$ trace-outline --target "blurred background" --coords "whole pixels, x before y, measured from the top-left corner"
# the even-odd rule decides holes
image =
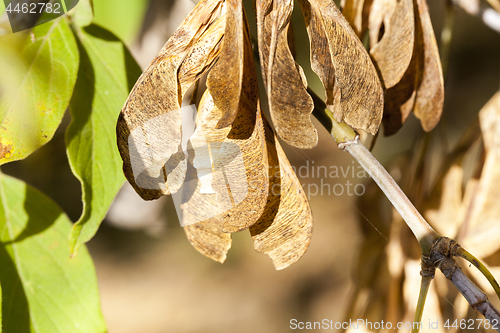
[[[299,150],[283,144],[291,164],[298,170],[303,166],[307,167],[299,178],[309,196],[314,218],[314,233],[309,249],[299,261],[282,271],[276,271],[268,257],[254,251],[248,230],[233,235],[233,244],[225,263],[221,265],[199,254],[188,242],[177,218],[171,197],[145,203],[128,185],[124,185],[96,236],[88,245],[95,262],[101,292],[103,309],[110,333],[163,332],[185,333],[234,332],[290,332],[290,319],[301,321],[343,321],[347,318],[391,318],[390,311],[402,312],[398,318],[407,316],[400,304],[405,304],[411,309],[415,305],[402,295],[395,303],[384,296],[390,280],[379,281],[392,271],[381,255],[390,246],[392,213],[387,201],[367,176],[358,173],[359,167],[348,154],[340,151],[328,133],[314,120],[320,135],[319,146],[310,150]],[[480,19],[457,8],[453,30],[443,117],[430,140],[431,144],[452,146],[475,118],[479,109],[500,89],[500,34],[486,27]],[[141,67],[145,69],[194,4],[191,0],[95,0],[95,23],[105,27],[124,40]],[[79,183],[70,171],[65,153],[64,132],[70,120],[68,113],[53,140],[23,161],[10,163],[2,167],[2,172],[22,179],[52,197],[75,222],[81,213],[81,192]],[[373,153],[380,161],[394,172],[396,180],[401,181],[408,170],[403,168],[405,158],[413,155],[423,134],[418,120],[411,116],[400,132],[390,137],[378,137]],[[298,60],[303,67],[313,90],[321,92],[321,84],[308,65],[309,46],[299,5],[293,14]],[[428,3],[438,43],[445,13],[445,0],[430,0]],[[408,248],[401,250],[406,260],[418,258],[418,243],[402,224],[402,239],[407,239]],[[436,309],[446,316],[442,303],[456,303],[446,292],[436,296]],[[416,299],[418,292],[418,264],[411,267],[417,274],[410,290]],[[247,2],[246,7],[251,29],[255,35],[252,2]],[[348,182],[359,190],[363,189],[363,198],[346,190]],[[433,308],[431,303],[426,311],[427,318],[435,318]],[[325,166],[329,174],[312,174],[321,166]],[[329,171],[338,170],[338,177]],[[404,284],[398,280],[398,288]]]

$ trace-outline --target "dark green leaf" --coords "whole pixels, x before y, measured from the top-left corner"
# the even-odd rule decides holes
[[[41,193],[15,178],[0,174],[0,281],[3,288],[3,327],[5,331],[18,333],[39,332],[63,333],[74,332],[105,332],[106,328],[100,308],[97,280],[92,260],[86,249],[82,248],[78,256],[71,258],[67,243],[67,236],[71,228],[71,222],[58,206]]]
[[[81,57],[80,67],[74,94],[70,103],[70,109],[73,120],[66,133],[67,153],[72,171],[82,184],[83,213],[71,232],[70,243],[73,253],[77,250],[78,246],[91,239],[96,232],[117,192],[125,180],[122,170],[122,162],[116,146],[116,133],[115,128],[118,115],[133,85],[142,72],[122,42],[115,36],[106,30],[95,25],[91,25],[83,29],[78,29],[76,33]]]

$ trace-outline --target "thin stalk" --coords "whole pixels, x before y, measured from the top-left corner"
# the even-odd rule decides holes
[[[418,301],[413,323],[420,323],[422,322],[422,317],[425,303],[429,288],[432,280],[432,276],[422,276],[421,284]],[[421,327],[417,324],[417,326],[413,325],[412,332],[413,333],[419,333],[420,328]]]
[[[422,250],[423,255],[429,255],[432,243],[439,235],[426,221],[421,215],[391,176],[379,162],[359,140],[345,143],[345,150],[349,152],[361,165],[369,173],[372,178],[378,185],[392,204],[400,214],[414,234],[418,241]],[[339,145],[344,144],[340,141]]]
[[[308,91],[312,97],[315,105],[313,114],[330,133],[341,149],[348,151],[370,175],[378,185],[408,225],[416,237],[424,255],[428,255],[433,241],[440,235],[431,227],[414,206],[392,177],[364,145],[361,144],[357,138],[356,132],[348,125],[344,123],[339,123],[335,120],[331,111],[327,109],[325,103],[312,90],[308,89]]]
[[[496,280],[493,275],[487,268],[484,264],[473,255],[464,249],[465,248],[460,247],[456,252],[455,255],[462,257],[476,267],[486,278],[489,282],[499,298],[500,300],[500,286]]]

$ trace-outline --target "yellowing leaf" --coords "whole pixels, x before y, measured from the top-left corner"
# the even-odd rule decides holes
[[[0,164],[22,159],[26,157],[51,139],[59,125],[70,100],[77,77],[79,56],[77,45],[70,28],[65,18],[58,18],[53,21],[39,26],[33,29],[34,40],[23,39],[23,32],[16,36],[0,36],[0,45],[7,48],[10,44],[15,47],[10,41],[21,40],[23,47],[21,53],[16,56],[20,58],[21,66],[17,66],[17,61],[1,75],[9,73],[13,75],[5,86],[5,90],[0,93]],[[12,50],[6,49],[3,53],[2,58]],[[0,59],[0,67],[6,66],[1,63],[4,59]]]
[[[335,73],[335,78],[340,90],[340,110],[333,110],[335,118],[338,122],[342,121],[357,129],[361,129],[373,134],[377,132],[382,119],[383,97],[383,91],[375,68],[366,50],[346,20],[331,0],[301,0],[300,2],[305,19],[307,29],[311,43],[311,62],[314,70],[322,80],[330,100],[335,99],[335,85],[332,79],[332,73]]]
[[[281,0],[271,1],[256,1],[257,23],[259,42],[259,49],[262,74],[267,90],[270,114],[278,136],[291,145],[300,148],[311,148],[317,145],[318,138],[316,129],[309,118],[314,107],[312,99],[307,92],[307,83],[302,68],[294,61],[289,45],[289,38],[290,20],[293,8],[293,1]]]
[[[407,69],[412,57],[414,42],[414,24],[413,5],[412,0],[375,0],[372,5],[369,24],[371,41],[372,45],[370,52],[381,74],[385,87],[388,88],[392,87],[400,81]],[[384,34],[379,42],[379,32],[383,21],[384,27]]]

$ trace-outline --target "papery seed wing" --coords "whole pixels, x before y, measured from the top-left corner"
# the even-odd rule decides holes
[[[207,86],[212,96],[216,106],[221,110],[222,116],[217,125],[217,128],[224,128],[232,125],[240,109],[252,106],[257,96],[253,94],[257,85],[257,81],[254,73],[255,69],[252,50],[245,13],[240,0],[228,0],[225,2],[226,10],[226,26],[220,54],[218,61],[210,72],[207,79]]]
[[[311,47],[311,62],[317,61],[320,57],[314,55],[318,53],[329,54],[341,95],[340,101],[341,107],[341,113],[336,116],[337,121],[344,121],[354,128],[361,129],[373,134],[377,132],[382,119],[383,91],[377,73],[369,55],[351,27],[331,0],[301,0],[300,2],[306,23],[310,41],[318,40],[314,42],[315,48]],[[324,79],[332,70],[319,65],[314,68],[321,70],[317,74]],[[331,82],[331,79],[327,78],[321,81]],[[325,44],[322,35],[326,37],[327,44]]]
[[[414,48],[411,61],[402,79],[393,87],[386,91],[386,103],[384,107],[384,135],[390,135],[396,133],[405,121],[412,110],[421,121],[422,126],[425,131],[430,131],[437,125],[442,112],[444,101],[444,82],[439,54],[427,6],[424,0],[414,0],[415,38]]]
[[[280,145],[269,126],[266,126],[266,133],[269,163],[269,192],[266,207],[260,219],[250,229],[256,251],[267,254],[271,258],[276,269],[280,270],[285,268],[299,260],[308,248],[312,234],[313,226],[312,213],[305,193],[298,179]]]
[[[216,107],[210,93],[206,91],[200,105],[198,126],[190,141],[194,158],[190,159],[193,168],[197,174],[194,179],[198,187],[194,193],[190,193],[182,203],[183,225],[190,225],[212,217],[218,217],[222,232],[236,232],[247,228],[255,222],[263,211],[266,200],[268,183],[268,165],[267,161],[264,131],[260,110],[256,110],[253,115],[239,114],[235,121],[240,126],[249,126],[253,128],[252,135],[247,139],[232,139],[227,137],[231,128],[216,129],[216,125],[223,113]],[[215,201],[219,213],[208,217],[202,203],[211,195]]]
[[[174,203],[181,208],[181,222],[190,241],[199,252],[217,261],[223,262],[231,242],[230,233],[242,230],[254,224],[260,217],[266,204],[269,185],[268,174],[268,161],[262,115],[259,108],[253,115],[249,114],[246,120],[241,112],[235,120],[234,126],[252,126],[254,130],[249,139],[236,139],[226,138],[232,128],[215,129],[223,113],[216,107],[210,93],[206,91],[200,103],[197,125],[197,129],[190,141],[195,156],[190,161],[193,168],[187,168],[192,171],[192,184],[186,193],[177,193],[173,195]]]
[[[342,14],[350,24],[353,29],[358,36],[361,36],[366,28],[367,22],[365,12],[367,11],[364,11],[365,5],[369,5],[370,1],[360,0],[345,0],[342,8]]]
[[[372,6],[369,23],[371,42],[372,46],[370,52],[381,74],[386,89],[392,87],[400,81],[406,71],[411,60],[414,46],[414,24],[413,5],[412,0],[375,0]],[[382,38],[379,42],[378,37],[381,24],[379,18],[382,18],[384,26],[384,33]]]
[[[259,50],[262,73],[267,91],[270,114],[278,136],[291,145],[300,148],[311,148],[317,145],[317,132],[311,121],[310,116],[314,107],[312,99],[307,92],[307,82],[302,69],[295,61],[289,46],[289,34],[290,20],[293,8],[293,1],[287,0],[262,1],[256,0],[257,25],[259,40]]]
[[[184,59],[178,69],[178,80],[180,87],[180,96],[184,96],[187,90],[213,65],[219,56],[225,28],[226,20],[225,13],[211,25],[199,38],[190,49],[190,51]]]
[[[123,108],[117,123],[117,138],[119,150],[124,162],[123,169],[128,180],[143,199],[150,200],[176,191],[182,184],[186,171],[186,160],[183,152],[181,127],[183,114],[180,109],[183,94],[188,86],[192,84],[214,59],[209,57],[194,57],[191,51],[196,42],[201,38],[215,46],[202,48],[209,56],[219,42],[221,33],[216,29],[211,30],[215,38],[204,34],[220,12],[221,2],[217,0],[205,0],[200,2],[186,18],[135,84]],[[187,58],[190,62],[181,73],[181,78],[178,77],[178,70]]]
[[[444,101],[444,82],[439,52],[433,29],[427,4],[425,0],[414,0],[416,1],[423,34],[420,42],[424,44],[424,63],[421,82],[418,87],[414,110],[413,111],[415,115],[421,122],[422,127],[426,132],[431,130],[438,124],[442,112]]]

